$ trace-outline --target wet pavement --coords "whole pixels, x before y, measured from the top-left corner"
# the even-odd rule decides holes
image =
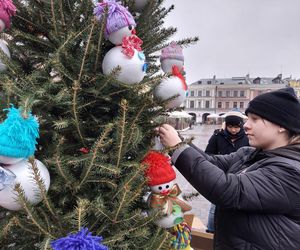
[[[221,125],[198,125],[191,127],[193,128],[179,133],[185,138],[194,137],[193,143],[198,147],[204,150],[205,149],[209,139],[213,133],[214,130],[220,128]],[[195,214],[196,216],[200,218],[202,222],[206,225],[207,221],[208,212],[210,205],[209,201],[208,201],[202,196],[201,195],[192,198],[189,203],[193,208],[189,213]],[[194,193],[198,193],[186,180],[176,169],[177,179],[177,183],[184,194],[188,195]]]

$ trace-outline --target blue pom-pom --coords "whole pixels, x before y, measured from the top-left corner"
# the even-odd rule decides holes
[[[22,109],[17,109],[12,106],[11,108],[7,109],[8,111],[7,117],[5,121],[0,124],[0,155],[16,158],[27,158],[33,155],[35,151],[37,142],[36,139],[39,138],[39,125],[36,117],[34,117],[30,112],[25,119],[22,115]]]
[[[76,234],[69,234],[67,237],[61,238],[51,242],[51,245],[54,250],[108,250],[107,246],[101,244],[102,239],[104,238],[97,236],[92,236],[90,232],[89,232],[87,228],[83,228]]]

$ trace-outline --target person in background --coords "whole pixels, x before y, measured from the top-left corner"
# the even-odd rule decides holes
[[[244,126],[251,147],[243,147],[228,155],[209,155],[192,145],[188,145],[182,142],[176,130],[168,124],[164,124],[156,129],[164,146],[176,150],[170,151],[172,161],[175,166],[191,184],[195,187],[197,191],[218,207],[215,216],[214,250],[240,250],[244,249],[267,250],[300,250],[300,244],[300,114],[300,103],[292,88],[289,87],[259,95],[252,100],[245,112],[248,118]]]
[[[205,152],[212,155],[216,155],[221,154],[221,155],[228,154],[234,152],[240,148],[245,146],[249,146],[249,142],[246,134],[243,128],[244,121],[243,118],[246,118],[239,110],[235,109],[228,112],[225,116],[224,128],[215,130],[214,133],[209,140],[208,144],[205,150]],[[208,215],[207,232],[214,233],[214,221],[215,205],[211,204]]]

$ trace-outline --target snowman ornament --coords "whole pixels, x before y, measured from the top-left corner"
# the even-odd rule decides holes
[[[147,64],[145,61],[145,56],[141,48],[142,40],[136,36],[133,35],[128,37],[124,37],[121,46],[117,46],[108,51],[103,60],[102,64],[102,68],[104,75],[110,75],[116,67],[120,67],[120,72],[117,73],[116,78],[117,80],[126,84],[133,84],[138,83],[143,80],[147,69]]]
[[[98,4],[94,9],[94,14],[99,21],[103,21],[104,16],[106,7],[108,10],[108,15],[106,20],[106,24],[104,36],[112,43],[116,45],[121,45],[124,37],[135,35],[135,31],[136,23],[132,15],[128,10],[128,9],[123,6],[118,2],[114,0],[104,0]]]
[[[154,93],[155,98],[161,101],[167,101],[165,105],[166,109],[172,109],[180,107],[184,101],[187,95],[187,85],[185,79],[182,74],[183,71],[184,59],[181,46],[177,45],[175,42],[171,42],[171,44],[162,50],[160,58],[161,66],[163,71],[167,74],[171,74],[171,76],[164,78],[160,84],[155,88]]]
[[[33,205],[41,201],[40,191],[37,184],[33,178],[33,169],[36,168],[39,172],[40,177],[46,191],[49,189],[50,183],[50,175],[45,165],[41,162],[35,159],[29,161],[29,157],[33,156],[37,142],[39,126],[37,119],[30,113],[24,114],[21,108],[17,109],[13,107],[8,109],[8,114],[6,120],[0,124],[0,206],[10,210],[18,210],[22,209],[22,205],[18,200],[18,196],[14,189],[15,185],[19,183],[24,192],[27,201]]]
[[[165,228],[171,228],[183,222],[183,213],[187,211],[191,210],[191,206],[183,200],[179,186],[175,182],[176,174],[169,162],[169,158],[159,152],[155,151],[150,151],[142,162],[148,166],[145,172],[151,192],[148,198],[148,203],[151,208],[157,208],[161,209],[164,215],[161,219],[156,222],[160,227]]]

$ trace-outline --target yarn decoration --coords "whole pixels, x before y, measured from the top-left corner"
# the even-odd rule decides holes
[[[122,43],[122,53],[131,58],[134,56],[135,50],[133,49],[136,49],[138,51],[142,51],[141,46],[143,42],[139,37],[135,35],[130,35],[132,36],[125,37],[123,38]],[[140,58],[144,60],[146,58]]]
[[[7,117],[4,122],[0,124],[0,155],[11,157],[22,158],[27,158],[33,155],[36,148],[37,143],[36,139],[39,138],[39,125],[36,117],[31,114],[31,112],[27,113],[25,118],[22,115],[22,108],[15,108],[12,104],[12,107],[8,109],[4,109],[8,111]]]
[[[171,245],[172,249],[180,250],[187,249],[185,250],[190,249],[191,235],[191,229],[186,222],[183,222],[175,226],[171,229],[171,233],[173,236],[171,239]]]
[[[10,27],[10,18],[16,14],[16,7],[13,3],[12,0],[0,0],[0,19],[3,20],[4,23],[6,28],[9,29]]]
[[[92,236],[91,232],[89,232],[87,228],[81,228],[81,229],[78,233],[74,234],[70,234],[67,236],[56,240],[51,242],[51,245],[54,250],[108,250],[108,247],[100,243],[103,239],[102,237],[96,236]]]

